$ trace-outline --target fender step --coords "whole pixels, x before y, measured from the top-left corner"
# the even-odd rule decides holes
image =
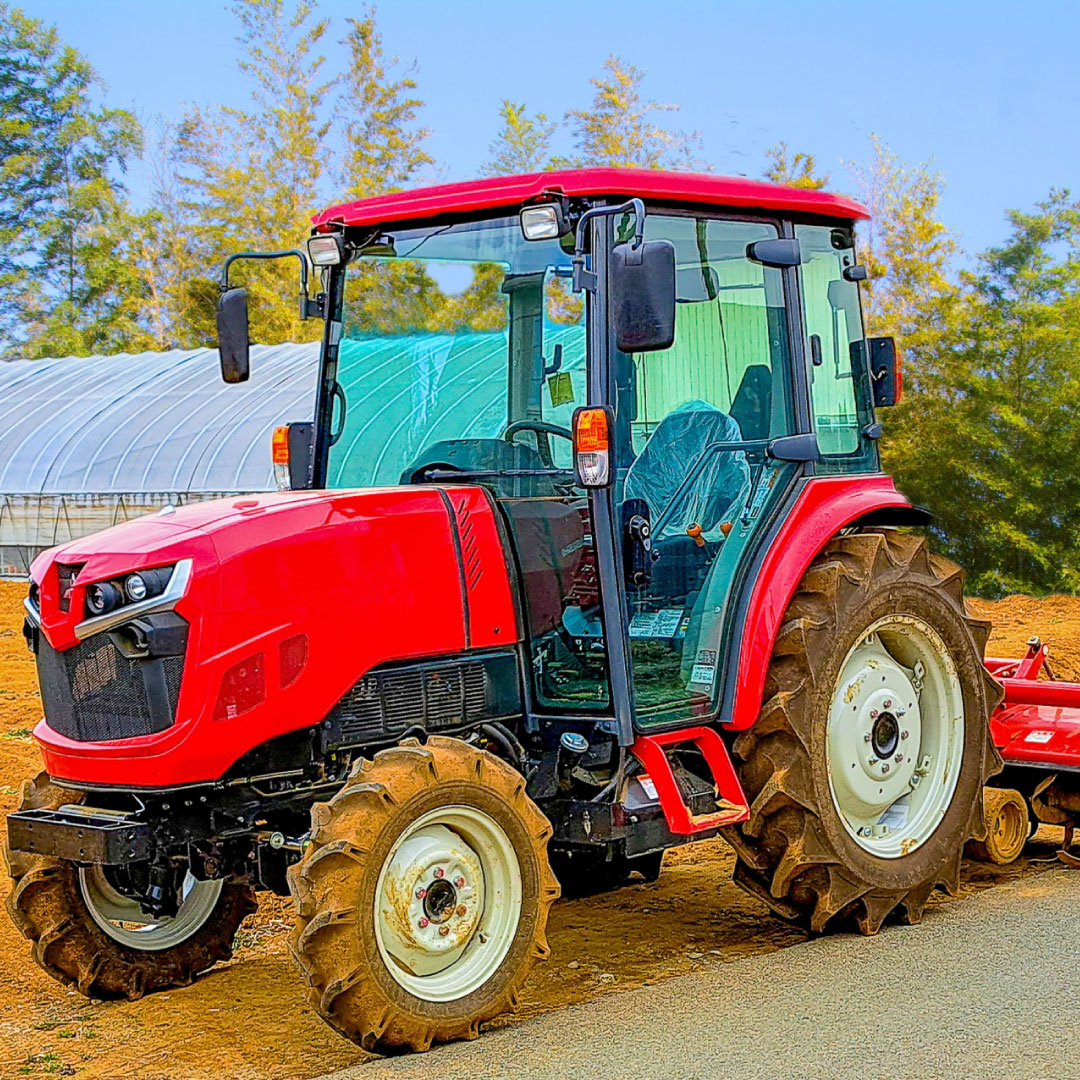
[[[639,735],[630,750],[644,766],[653,782],[670,832],[680,835],[696,835],[746,820],[749,816],[749,807],[723,741],[713,728],[695,727],[651,735]],[[717,810],[693,816],[685,803],[664,748],[692,742],[700,751],[709,767],[718,790]]]

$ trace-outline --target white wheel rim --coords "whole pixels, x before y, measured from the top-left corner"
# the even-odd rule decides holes
[[[130,948],[142,951],[158,951],[175,947],[188,939],[204,925],[214,912],[224,884],[221,880],[199,881],[188,871],[177,895],[178,911],[174,917],[156,918],[144,912],[137,901],[123,895],[111,884],[100,865],[78,869],[78,883],[83,899],[94,922],[114,940]]]
[[[421,816],[398,839],[381,868],[375,895],[375,934],[382,959],[395,981],[415,997],[432,1002],[455,1001],[477,990],[498,970],[513,944],[520,918],[522,897],[521,874],[516,852],[502,827],[488,815],[472,806],[442,807]]]
[[[964,707],[961,683],[947,646],[931,626],[915,616],[896,614],[876,621],[846,657],[833,696],[827,731],[829,784],[833,803],[846,830],[865,851],[879,858],[902,858],[927,842],[949,808],[957,785],[964,748]]]

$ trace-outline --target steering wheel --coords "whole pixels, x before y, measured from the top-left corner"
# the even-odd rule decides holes
[[[517,433],[521,431],[533,431],[536,435],[537,449],[546,468],[555,468],[549,438],[550,433],[572,441],[573,435],[569,428],[543,421],[528,419],[523,419],[509,424],[502,435],[503,439],[512,444]]]

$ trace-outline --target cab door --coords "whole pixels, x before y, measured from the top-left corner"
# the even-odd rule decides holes
[[[772,505],[793,479],[797,465],[773,459],[766,450],[771,440],[793,433],[788,327],[782,271],[751,260],[746,251],[755,242],[779,237],[778,222],[651,212],[646,221],[645,238],[670,240],[676,249],[676,333],[672,348],[631,357],[615,355],[617,471],[615,483],[616,529],[621,531],[624,592],[635,725],[645,729],[715,716],[729,611],[737,598],[739,580]],[[643,524],[650,543],[642,543]]]

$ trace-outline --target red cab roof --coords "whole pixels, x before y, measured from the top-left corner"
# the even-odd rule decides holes
[[[521,204],[549,192],[572,196],[634,196],[669,201],[802,214],[818,214],[848,220],[869,219],[868,209],[851,199],[821,191],[792,188],[759,181],[694,173],[647,169],[591,168],[545,172],[509,177],[496,177],[405,191],[330,207],[314,218],[315,227],[331,225],[361,226],[471,212]]]

